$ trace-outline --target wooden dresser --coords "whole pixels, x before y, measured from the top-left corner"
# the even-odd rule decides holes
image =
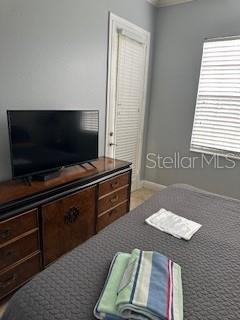
[[[88,165],[70,167],[61,171],[59,177],[44,182],[34,181],[29,185],[21,181],[8,181],[0,184],[0,300],[16,290],[36,274],[58,258],[86,240],[129,211],[131,184],[131,170],[130,163],[103,157],[91,163],[96,167]]]

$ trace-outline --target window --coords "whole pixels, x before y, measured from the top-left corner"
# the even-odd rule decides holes
[[[191,142],[191,151],[222,155],[227,155],[231,154],[234,157],[240,158],[240,37],[238,38],[226,38],[219,40],[208,41],[204,43],[202,62],[199,84],[197,100]]]

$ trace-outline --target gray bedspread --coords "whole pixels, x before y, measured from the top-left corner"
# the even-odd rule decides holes
[[[4,315],[2,320],[86,320],[93,319],[92,311],[104,283],[112,257],[118,251],[130,252],[134,248],[158,251],[166,255],[182,266],[182,270],[184,297],[184,320],[235,320],[240,319],[240,201],[212,194],[183,185],[173,185],[164,190],[127,215],[105,229],[100,233],[59,260],[47,269],[38,275],[13,296]],[[145,224],[143,220],[162,207],[202,224],[203,226],[189,242],[172,237]]]

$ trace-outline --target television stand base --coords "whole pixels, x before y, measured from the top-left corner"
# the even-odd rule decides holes
[[[88,170],[90,170],[85,166],[87,165],[94,169],[97,169],[95,165],[94,165],[90,162],[84,162],[86,163],[82,163],[78,165],[83,168],[83,169],[87,171]]]
[[[88,164],[95,169],[97,169],[95,165],[93,164],[91,163],[93,162],[87,162],[87,164]]]
[[[60,171],[62,170],[55,170],[57,171],[53,171],[46,173],[44,173],[33,176],[34,180],[41,181],[47,181],[57,177],[60,175]]]
[[[29,177],[25,177],[22,179],[24,183],[25,184],[29,186],[33,185],[32,184],[32,178],[30,175]]]

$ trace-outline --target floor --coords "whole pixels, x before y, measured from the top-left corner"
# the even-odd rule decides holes
[[[140,189],[136,191],[132,192],[131,199],[131,210],[142,204],[142,203],[148,199],[156,193],[157,192],[149,189],[143,188]]]
[[[142,188],[136,191],[132,192],[131,199],[131,210],[142,204],[142,203],[148,199],[157,192],[149,189],[143,188]],[[6,307],[6,302],[2,304],[0,304],[0,319]]]
[[[0,304],[0,320],[2,316],[7,304],[6,302],[2,302],[4,303]]]

